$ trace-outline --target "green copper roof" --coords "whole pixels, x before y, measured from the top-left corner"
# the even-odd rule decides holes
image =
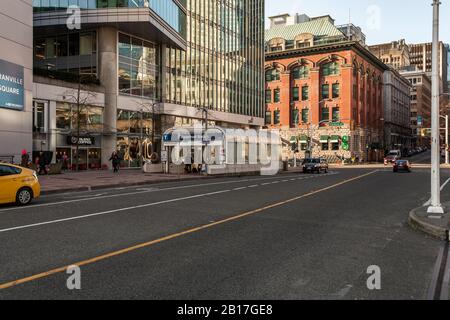
[[[319,18],[311,21],[293,25],[281,26],[274,27],[270,29],[265,31],[265,42],[275,38],[279,37],[291,42],[297,36],[303,33],[310,33],[317,37],[324,37],[343,36],[343,33],[327,18]]]

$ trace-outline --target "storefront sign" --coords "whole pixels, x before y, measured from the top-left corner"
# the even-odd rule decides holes
[[[24,110],[24,67],[2,60],[0,60],[0,108],[5,108],[17,110]]]
[[[95,144],[95,138],[91,137],[79,137],[79,138],[75,136],[68,136],[67,139],[67,143],[70,145],[74,145],[91,146]]]

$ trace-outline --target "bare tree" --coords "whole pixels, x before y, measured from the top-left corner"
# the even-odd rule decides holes
[[[83,114],[88,115],[88,107],[92,104],[92,100],[96,97],[97,93],[82,88],[82,81],[83,75],[80,75],[76,90],[72,90],[65,93],[64,98],[65,101],[71,101],[76,107],[76,119],[75,128],[72,127],[71,132],[72,135],[75,134],[76,142],[76,150],[75,167],[77,172],[79,169],[79,149],[80,143],[79,143],[82,132],[82,130],[89,134],[88,125],[88,119],[84,125],[81,121]],[[84,126],[82,129],[82,125]]]

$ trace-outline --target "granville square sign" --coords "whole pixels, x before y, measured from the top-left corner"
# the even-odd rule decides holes
[[[17,110],[24,110],[24,70],[23,66],[20,66],[0,59],[0,108],[7,108]]]

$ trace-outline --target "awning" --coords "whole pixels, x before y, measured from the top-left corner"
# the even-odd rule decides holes
[[[321,136],[319,141],[321,142],[319,143],[328,143],[329,139],[329,136]]]
[[[290,139],[290,143],[293,144],[297,143],[297,137],[296,136],[292,136]]]
[[[339,143],[340,137],[341,136],[334,135],[332,137],[331,135],[330,142],[333,143]]]
[[[308,141],[308,137],[305,135],[303,135],[299,137],[299,142],[302,143],[307,143]]]

